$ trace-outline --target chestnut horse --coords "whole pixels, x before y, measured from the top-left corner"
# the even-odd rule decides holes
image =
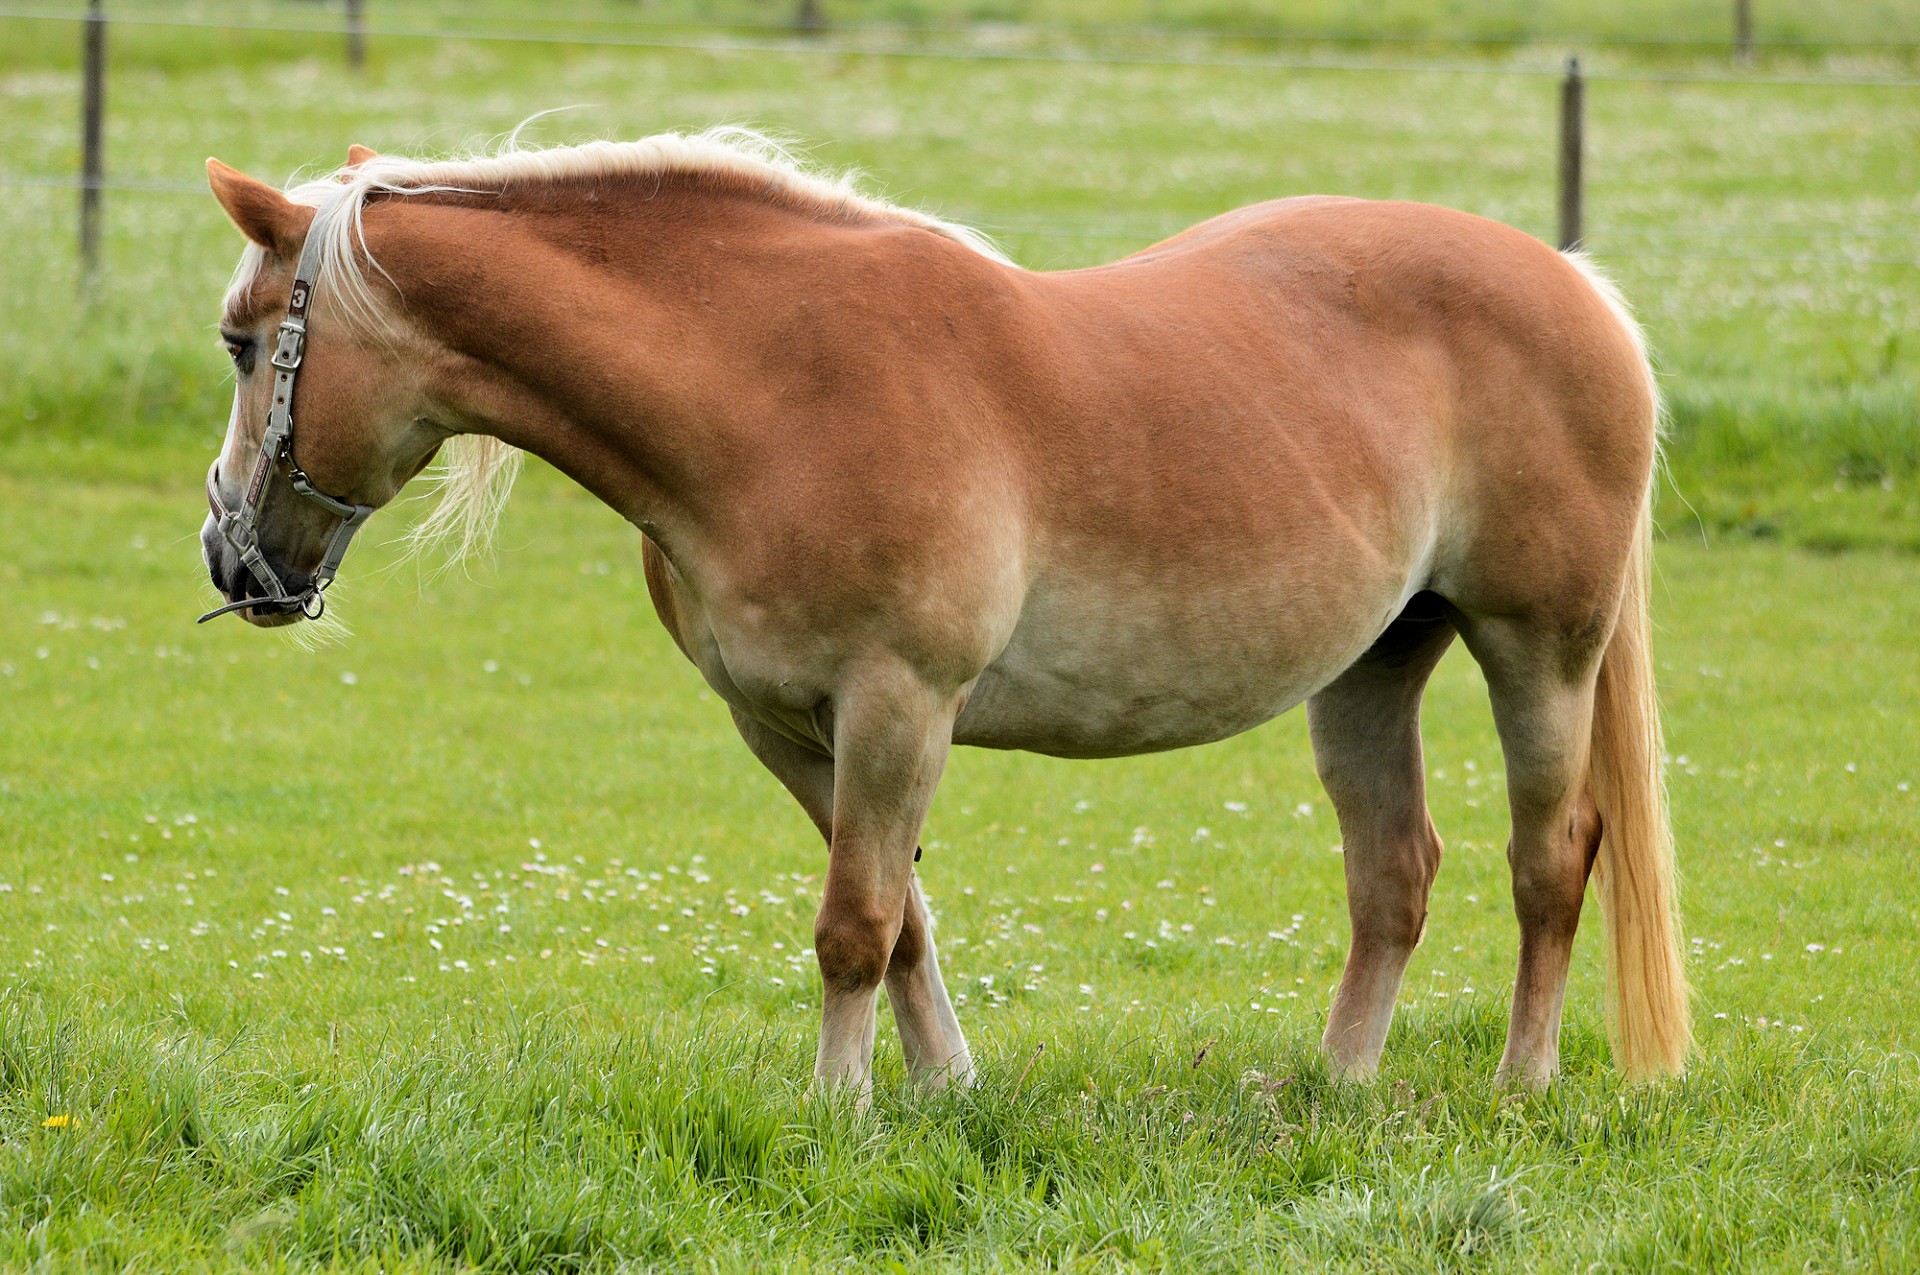
[[[1098,758],[1201,744],[1250,729],[1305,701],[1319,774],[1340,818],[1352,940],[1322,1045],[1336,1074],[1374,1074],[1443,849],[1425,802],[1418,710],[1427,678],[1457,634],[1485,673],[1506,764],[1519,964],[1501,1077],[1538,1084],[1554,1075],[1570,952],[1591,871],[1607,922],[1615,1058],[1633,1078],[1681,1071],[1690,1045],[1649,637],[1650,489],[1657,453],[1658,396],[1641,335],[1618,296],[1591,266],[1502,224],[1422,204],[1304,196],[1232,211],[1109,266],[1048,274],[1017,269],[976,234],[808,172],[762,138],[732,130],[429,162],[353,150],[344,169],[284,193],[210,160],[214,194],[249,241],[221,323],[239,378],[203,541],[213,582],[253,624],[288,624],[317,609],[350,533],[446,447],[443,499],[422,532],[484,541],[521,449],[549,460],[641,531],[651,598],[674,641],[730,708],[746,745],[798,800],[830,846],[814,946],[824,986],[818,1082],[869,1087],[877,995],[886,986],[913,1074],[932,1085],[970,1080],[973,1063],[944,988],[915,865],[921,826],[954,743]]]

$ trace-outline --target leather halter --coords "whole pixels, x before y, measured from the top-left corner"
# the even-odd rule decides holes
[[[272,404],[255,467],[237,508],[229,509],[219,494],[219,457],[208,470],[207,499],[221,535],[239,554],[242,562],[263,590],[265,595],[235,601],[200,616],[199,624],[231,611],[271,605],[280,614],[292,608],[315,620],[325,611],[324,593],[332,581],[354,535],[375,510],[372,506],[356,504],[318,491],[294,460],[292,447],[293,405],[296,376],[304,357],[308,314],[327,228],[338,208],[338,199],[317,210],[299,257],[286,318],[280,323],[271,362],[275,370]],[[284,460],[294,492],[321,505],[341,521],[304,590],[293,594],[267,563],[258,538],[258,516],[272,469]]]

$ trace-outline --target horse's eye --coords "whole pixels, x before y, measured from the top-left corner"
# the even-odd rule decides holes
[[[249,373],[253,368],[255,344],[252,338],[223,334],[222,340],[226,349],[238,370],[243,373]]]

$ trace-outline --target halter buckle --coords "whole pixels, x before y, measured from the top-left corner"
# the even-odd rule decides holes
[[[301,366],[304,354],[305,325],[291,318],[280,323],[275,348],[270,360],[272,366],[291,373]]]

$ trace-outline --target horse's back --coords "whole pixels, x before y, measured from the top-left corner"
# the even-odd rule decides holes
[[[1590,270],[1513,227],[1466,213],[1415,203],[1306,196],[1237,209],[1110,267],[1043,278],[1087,325],[1119,332],[1124,354],[1157,344],[1154,357],[1132,361],[1151,381],[1152,396],[1138,414],[1113,413],[1101,427],[1122,463],[1138,466],[1162,451],[1182,457],[1179,466],[1278,482],[1266,503],[1275,532],[1298,537],[1302,521],[1346,523],[1402,561],[1429,535],[1439,539],[1437,570],[1465,570],[1510,535],[1531,543],[1539,556],[1582,556],[1598,541],[1628,543],[1654,455],[1655,392],[1637,329]],[[1087,398],[1139,389],[1102,356],[1114,347],[1099,337],[1084,342]],[[1230,500],[1223,516],[1245,534],[1261,526]]]

